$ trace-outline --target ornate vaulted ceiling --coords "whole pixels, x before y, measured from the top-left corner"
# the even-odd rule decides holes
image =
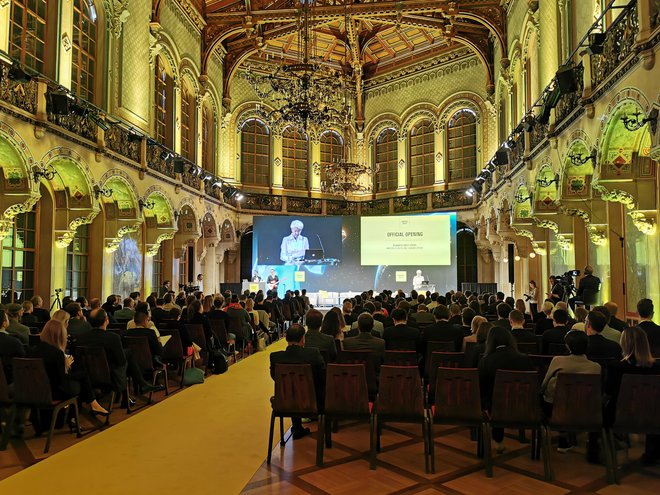
[[[480,58],[486,69],[492,85],[494,44],[505,46],[505,14],[498,0],[314,0],[312,7],[312,28],[316,56],[326,63],[343,69],[344,73],[352,75],[358,87],[371,78],[391,72],[462,46],[467,46]],[[247,63],[252,64],[290,62],[297,59],[300,51],[300,41],[297,34],[301,15],[301,0],[205,0],[187,0],[205,17],[203,73],[212,54],[219,50],[224,54],[224,94],[229,95],[229,85],[235,73]],[[161,0],[156,0],[155,17],[158,9]]]

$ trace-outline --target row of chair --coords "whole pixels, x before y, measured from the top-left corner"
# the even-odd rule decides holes
[[[369,399],[365,366],[361,364],[328,364],[323,407],[319,408],[310,365],[279,365],[275,367],[275,394],[273,398],[267,462],[271,462],[274,423],[276,418],[280,418],[281,447],[285,445],[283,417],[316,417],[319,422],[317,441],[317,466],[323,466],[323,447],[332,447],[330,422],[347,419],[370,420],[370,467],[375,470],[380,431],[384,422],[409,422],[421,424],[424,442],[425,470],[431,473],[435,472],[434,424],[457,425],[478,429],[487,476],[492,476],[493,463],[490,442],[492,428],[532,429],[534,433],[532,437],[532,457],[538,459],[539,449],[543,451],[545,480],[555,479],[551,462],[551,431],[576,432],[601,432],[608,482],[618,482],[613,437],[614,433],[660,433],[660,418],[651,407],[639,408],[641,403],[660,403],[660,376],[625,375],[621,387],[615,424],[606,431],[603,427],[601,400],[601,379],[599,375],[559,373],[554,405],[551,418],[544,418],[539,402],[539,381],[536,372],[497,371],[491,411],[482,411],[478,370],[439,367],[436,371],[435,404],[425,405],[421,379],[416,366],[381,366],[379,391],[373,404]]]

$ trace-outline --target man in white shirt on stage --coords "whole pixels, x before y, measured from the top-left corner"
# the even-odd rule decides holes
[[[307,237],[300,235],[305,225],[299,220],[295,220],[290,223],[291,234],[283,238],[281,245],[280,259],[287,264],[292,264],[298,261],[303,261],[305,256],[305,251],[309,249],[309,243]]]
[[[417,270],[416,272],[416,276],[413,277],[413,289],[415,290],[419,290],[421,289],[425,279],[423,275],[421,270]]]

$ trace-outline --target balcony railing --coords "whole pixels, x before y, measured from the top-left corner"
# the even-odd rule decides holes
[[[639,30],[637,5],[634,1],[632,6],[624,10],[607,30],[605,34],[605,41],[603,47],[603,54],[591,55],[591,83],[594,90],[612,74],[613,74],[623,61],[625,61],[631,53],[633,53]]]
[[[0,64],[0,99],[5,102],[13,106],[32,114],[36,114],[37,108],[38,85],[35,79],[26,82],[13,81],[9,77],[10,65],[3,61]]]
[[[578,108],[579,108],[584,88],[584,67],[582,63],[574,67],[578,88],[576,92],[566,93],[562,94],[555,109],[556,125],[558,126],[570,115]]]
[[[140,153],[141,137],[134,134],[120,126],[111,126],[105,133],[105,144],[107,148],[124,157],[135,162],[140,163]]]

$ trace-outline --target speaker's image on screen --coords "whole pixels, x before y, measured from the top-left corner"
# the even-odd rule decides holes
[[[362,266],[385,265],[412,266],[422,265],[431,266],[452,265],[451,250],[451,214],[435,214],[433,215],[420,215],[377,217],[361,217],[361,262]]]
[[[276,265],[309,262],[317,262],[323,259],[330,259],[340,261],[342,257],[342,217],[271,216],[254,217],[254,242],[256,250],[257,265]]]

